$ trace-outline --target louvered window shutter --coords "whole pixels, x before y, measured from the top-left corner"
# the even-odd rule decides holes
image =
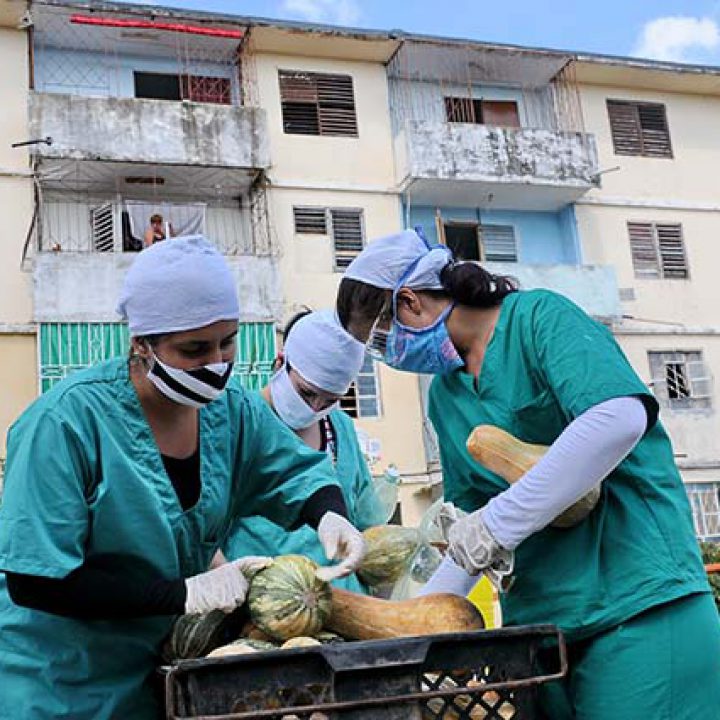
[[[98,252],[112,252],[114,249],[114,206],[109,202],[108,204],[91,209],[91,222],[93,249]]]
[[[663,278],[688,278],[688,271],[682,233],[682,226],[678,224],[656,224],[656,230],[659,253],[662,265]]]
[[[335,269],[339,271],[346,269],[352,260],[362,251],[364,243],[363,238],[362,210],[339,210],[331,209],[332,231],[335,253]]]
[[[672,149],[666,115],[666,109],[663,104],[649,103],[640,103],[612,100],[607,100],[607,106],[615,154],[667,158],[672,158]]]
[[[327,210],[323,207],[293,207],[294,219],[295,233],[312,234],[327,234]]]
[[[628,222],[628,228],[633,266],[637,277],[660,277],[659,262],[653,225],[649,223]]]
[[[320,134],[327,136],[340,136],[357,137],[358,131],[352,77],[343,75],[318,74],[316,77],[320,124]]]
[[[481,225],[481,240],[484,252],[484,260],[498,262],[517,262],[518,258],[517,253],[517,247],[515,234],[513,226],[505,225]]]
[[[283,129],[285,133],[292,134],[320,135],[320,128],[318,106],[317,86],[314,75],[307,73],[280,71],[279,75]]]

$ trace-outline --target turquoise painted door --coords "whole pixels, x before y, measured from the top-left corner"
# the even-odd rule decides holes
[[[116,357],[127,355],[129,346],[128,326],[118,323],[45,323],[40,326],[40,385],[42,393],[48,390],[55,384],[76,370]],[[274,327],[272,323],[243,323],[239,325],[238,348],[234,373],[245,387],[257,390],[266,383],[272,373],[272,363],[276,352]]]

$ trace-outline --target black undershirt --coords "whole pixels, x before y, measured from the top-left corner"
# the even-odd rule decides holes
[[[142,558],[124,554],[103,554],[86,559],[81,566],[61,579],[6,572],[8,592],[12,600],[18,605],[63,616],[87,620],[109,620],[164,615],[175,615],[184,613],[186,597],[186,580],[157,578],[157,570]],[[197,450],[191,457],[183,459],[162,456],[164,466],[184,512],[198,503],[201,491],[200,456]],[[347,518],[347,510],[342,493],[336,485],[319,488],[305,503],[294,529],[306,523],[315,529],[325,513],[331,510]]]

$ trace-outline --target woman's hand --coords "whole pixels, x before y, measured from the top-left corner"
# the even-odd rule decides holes
[[[187,592],[185,607],[185,614],[195,614],[208,612],[219,608],[228,614],[244,603],[249,586],[249,582],[256,573],[272,564],[272,558],[266,557],[249,556],[224,564],[219,567],[189,578],[185,580]]]
[[[324,514],[317,528],[318,536],[328,560],[339,559],[340,563],[332,567],[321,568],[317,573],[319,578],[325,581],[329,581],[349,575],[359,567],[366,553],[366,546],[363,536],[348,520],[337,513],[330,511]]]

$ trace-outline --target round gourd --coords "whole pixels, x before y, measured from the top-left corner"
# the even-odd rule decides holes
[[[289,555],[276,558],[271,566],[257,573],[251,582],[248,597],[248,604],[252,620],[258,628],[271,637],[282,641],[301,636],[312,636],[321,631],[331,612],[332,599],[330,586],[317,578],[315,574],[318,566],[312,561],[305,557],[297,555]]]
[[[366,529],[363,533],[367,547],[367,552],[359,569],[358,574],[361,580],[371,587],[375,587],[396,582],[404,573],[417,549],[420,541],[420,535],[417,529],[404,527],[396,525],[381,525]]]

